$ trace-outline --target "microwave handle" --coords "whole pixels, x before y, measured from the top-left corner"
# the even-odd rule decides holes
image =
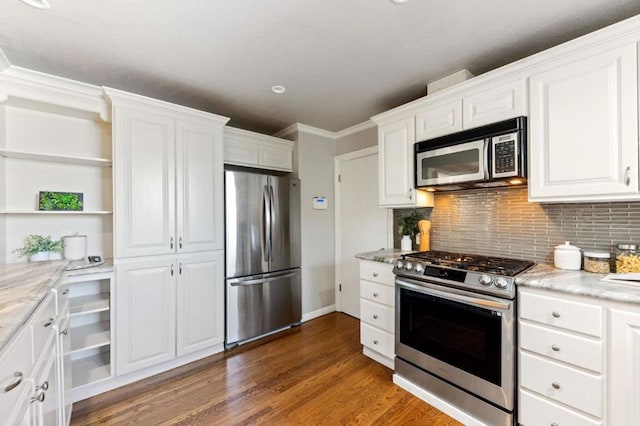
[[[491,138],[487,138],[486,140],[485,138],[484,149],[484,160],[486,163],[484,166],[484,175],[485,179],[489,179],[490,175],[491,175],[490,170],[491,165],[489,159],[490,159],[490,155],[489,151],[492,145]]]

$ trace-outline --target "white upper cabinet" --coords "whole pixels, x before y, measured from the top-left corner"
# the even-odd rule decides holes
[[[415,116],[415,125],[416,141],[421,141],[453,133],[462,130],[462,101],[458,99],[438,105],[431,105],[418,111]]]
[[[227,119],[213,115],[105,88],[113,104],[114,165],[115,257],[119,258],[224,249],[223,215],[223,180],[222,127]]]
[[[507,83],[493,83],[490,88],[465,96],[462,101],[462,120],[463,128],[467,129],[497,122],[520,116],[527,115],[526,80],[522,79],[516,81]]]
[[[587,201],[640,199],[638,180],[638,86],[637,46],[634,42],[617,48],[594,54],[567,57],[557,63],[555,67],[534,75],[530,79],[531,108],[529,125],[530,147],[529,197],[530,201]]]
[[[224,127],[224,162],[228,164],[267,169],[289,172],[291,172],[293,167],[293,150],[294,142],[287,140],[230,127]]]
[[[410,206],[415,205],[415,197],[413,183],[414,168],[413,163],[413,147],[415,140],[413,115],[411,117],[378,127],[379,177],[379,205],[384,206]]]

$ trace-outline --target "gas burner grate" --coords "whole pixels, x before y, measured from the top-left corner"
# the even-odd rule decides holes
[[[472,271],[512,277],[524,271],[534,265],[534,262],[516,259],[468,254],[439,251],[427,251],[408,254],[404,255],[402,259],[411,260],[418,260],[426,262],[433,265],[468,271]]]

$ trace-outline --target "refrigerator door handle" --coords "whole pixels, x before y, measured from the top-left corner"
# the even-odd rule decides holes
[[[271,208],[271,201],[269,191],[269,186],[265,185],[263,188],[263,236],[263,246],[265,250],[264,255],[264,260],[269,263],[271,259],[271,229],[272,225]]]
[[[270,212],[269,216],[270,220],[269,249],[269,262],[271,263],[273,261],[272,250],[272,236],[274,224],[274,221],[278,221],[280,220],[276,217],[277,213],[274,206],[275,200],[273,187],[270,182],[269,187],[269,204]],[[274,266],[270,265],[270,269]]]
[[[244,279],[232,279],[227,281],[230,286],[247,286],[261,284],[279,280],[289,278],[299,273],[299,271],[296,271],[280,275],[263,278],[253,279],[242,280]]]

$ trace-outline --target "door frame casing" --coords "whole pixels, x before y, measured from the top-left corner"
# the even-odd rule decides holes
[[[341,201],[340,178],[342,163],[356,159],[378,154],[378,146],[376,145],[371,147],[365,148],[336,156],[334,159],[334,188],[335,208],[334,212],[335,216],[335,228],[334,239],[335,245],[334,250],[335,256],[334,260],[335,268],[335,310],[343,313],[342,299],[339,287],[341,283],[341,237]],[[393,218],[392,209],[387,209],[387,247],[393,247]],[[378,185],[377,181],[371,184]],[[379,209],[384,207],[377,206]],[[372,251],[376,249],[372,247]]]

